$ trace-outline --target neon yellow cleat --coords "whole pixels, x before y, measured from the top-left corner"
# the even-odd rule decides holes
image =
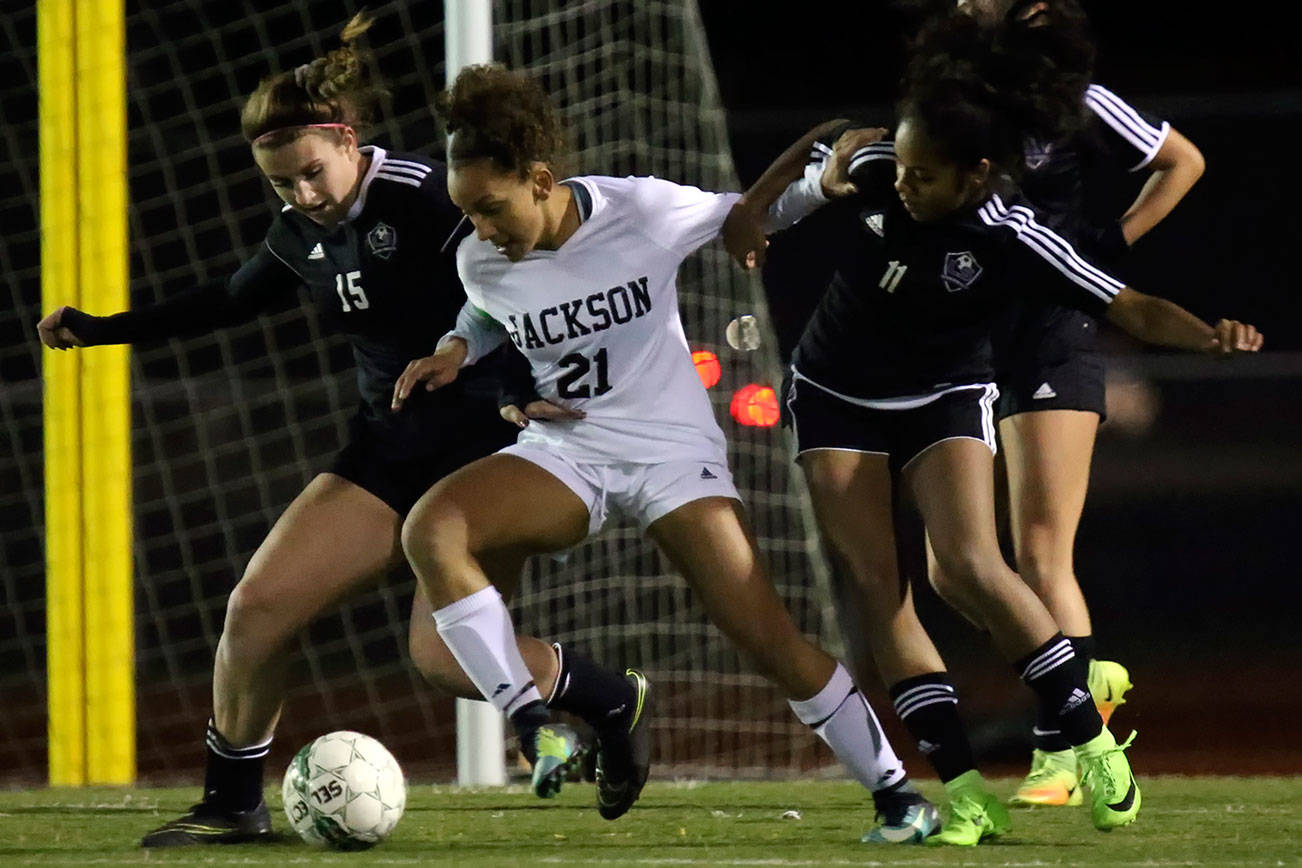
[[[1074,750],[1083,770],[1082,783],[1090,789],[1092,821],[1098,830],[1107,831],[1133,823],[1141,807],[1141,793],[1124,752],[1136,738],[1134,731],[1125,742],[1118,745],[1109,730],[1104,728],[1100,735],[1083,745],[1077,746]]]
[[[1113,713],[1118,706],[1125,703],[1124,694],[1133,687],[1125,667],[1116,662],[1101,660],[1090,660],[1087,680],[1087,684],[1105,726],[1107,726]]]
[[[1033,753],[1032,768],[1010,801],[1010,805],[1018,807],[1057,806],[1075,806],[1082,804],[1083,796],[1080,786],[1076,756],[1072,750],[1058,751],[1046,751],[1035,749]]]
[[[536,795],[542,798],[553,798],[560,792],[562,784],[569,773],[571,761],[579,758],[579,742],[576,734],[570,727],[563,724],[550,723],[541,727],[536,731],[534,739],[535,758],[533,764],[531,785]]]
[[[972,770],[944,784],[950,800],[940,832],[928,837],[925,843],[929,845],[974,846],[982,841],[1008,832],[1011,827],[1011,819],[1007,810],[989,790],[978,771]]]

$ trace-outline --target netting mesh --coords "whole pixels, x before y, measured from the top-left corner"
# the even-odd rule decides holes
[[[139,763],[146,780],[190,776],[201,762],[200,737],[208,711],[212,661],[227,595],[272,522],[340,446],[356,396],[348,347],[322,330],[308,305],[267,312],[249,325],[187,339],[143,344],[133,354]],[[262,77],[328,51],[355,4],[321,0],[278,4],[205,0],[129,1],[127,19],[132,304],[144,305],[201,282],[224,279],[259,243],[274,210],[238,129],[238,105]],[[566,641],[608,664],[644,666],[658,686],[657,763],[663,774],[782,774],[827,764],[831,759],[709,625],[666,563],[631,530],[611,530],[564,560],[541,559],[530,568],[512,608],[520,629]],[[703,31],[694,2],[497,2],[495,6],[496,57],[538,75],[563,109],[579,173],[650,174],[715,190],[737,188]],[[6,216],[0,251],[13,306],[0,312],[0,413],[13,448],[0,451],[4,579],[0,586],[0,694],[25,693],[29,710],[0,712],[1,774],[29,778],[44,776],[39,355],[33,326],[40,313],[36,218],[34,13],[3,15],[4,161],[0,200]],[[405,634],[413,580],[401,572],[307,631],[278,737],[277,757],[327,728],[356,728],[380,737],[416,773],[448,777],[454,761],[451,703],[425,690],[406,659]],[[734,353],[722,341],[728,319],[757,309],[755,287],[712,245],[683,268],[681,306],[690,341],[719,353],[724,371],[714,396],[731,442],[733,468],[777,582],[803,629],[827,642],[831,631],[807,518],[793,486],[786,443],[775,429],[742,429],[726,416],[731,390],[751,380],[774,381],[772,356]],[[442,4],[394,2],[368,5],[377,18],[369,41],[394,98],[372,138],[386,147],[437,154],[438,135],[428,107],[443,81]]]

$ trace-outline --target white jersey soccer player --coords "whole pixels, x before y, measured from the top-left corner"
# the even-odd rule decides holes
[[[534,422],[520,435],[520,444],[535,444],[587,462],[627,461],[653,463],[687,457],[719,459],[726,444],[691,358],[678,310],[676,278],[682,259],[716,236],[739,194],[708,192],[654,178],[586,176],[567,180],[578,199],[583,223],[559,250],[533,250],[518,262],[511,262],[491,244],[472,235],[462,240],[457,255],[458,270],[467,288],[468,305],[452,334],[467,339],[469,365],[509,338],[531,362],[539,394],[550,401],[584,411],[583,421]]]
[[[937,827],[936,811],[913,788],[873,714],[844,667],[800,633],[769,579],[726,464],[725,442],[692,362],[678,312],[675,277],[684,258],[721,231],[740,196],[711,193],[653,178],[578,177],[561,183],[553,172],[563,138],[554,109],[537,83],[497,65],[463,69],[440,109],[449,133],[449,195],[474,224],[476,236],[461,243],[457,259],[469,302],[434,354],[412,362],[394,387],[397,409],[415,386],[434,389],[455,379],[460,365],[510,338],[530,362],[539,392],[559,411],[579,418],[530,421],[517,443],[469,465],[428,491],[409,516],[401,539],[422,587],[436,607],[433,615],[440,636],[489,702],[508,715],[533,765],[534,791],[546,797],[573,755],[571,732],[551,721],[516,646],[510,613],[483,568],[503,555],[522,556],[570,548],[601,527],[613,512],[634,519],[693,588],[705,612],[755,668],[780,688],[798,718],[816,731],[873,796],[881,821],[869,834],[880,840],[919,841]],[[639,675],[638,711],[627,732],[637,746],[635,767],[611,778],[598,738],[598,807],[603,817],[616,818],[637,799],[651,764],[646,679]]]
[[[575,491],[590,510],[590,532],[598,531],[615,512],[635,519],[643,529],[678,506],[704,496],[738,498],[726,461],[726,442],[695,369],[679,315],[676,276],[683,259],[716,235],[740,194],[709,192],[655,178],[588,176],[565,180],[574,195],[582,223],[558,250],[533,250],[514,263],[489,241],[467,235],[458,247],[457,264],[469,298],[453,331],[444,337],[466,340],[469,365],[510,339],[530,362],[540,397],[585,414],[581,420],[532,420],[513,445],[501,450],[541,465]]]

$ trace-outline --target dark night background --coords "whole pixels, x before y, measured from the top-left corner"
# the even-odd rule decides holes
[[[1217,14],[1195,14],[1193,3],[1087,2],[1100,47],[1097,80],[1139,107],[1174,123],[1206,156],[1207,171],[1180,207],[1134,249],[1135,286],[1174,299],[1209,321],[1222,316],[1252,321],[1267,335],[1266,353],[1225,363],[1142,348],[1110,334],[1118,413],[1102,427],[1076,553],[1078,572],[1091,605],[1102,655],[1126,662],[1138,687],[1117,725],[1141,729],[1142,767],[1153,772],[1302,773],[1302,757],[1291,723],[1302,708],[1297,538],[1302,516],[1302,293],[1298,289],[1302,65],[1284,4],[1216,5]],[[346,407],[317,380],[351,378],[348,350],[321,337],[297,310],[272,313],[230,340],[203,337],[134,353],[139,692],[152,726],[140,734],[142,774],[186,769],[208,708],[208,676],[224,598],[250,551],[318,462],[337,449]],[[359,4],[351,0],[225,3],[212,0],[130,0],[129,16],[133,293],[137,303],[228,273],[262,236],[271,199],[234,127],[240,99],[271,66],[307,61]],[[39,779],[44,773],[44,605],[40,356],[33,328],[39,310],[34,3],[0,2],[0,265],[9,297],[0,306],[0,694],[13,698],[0,716],[0,779]],[[792,141],[824,119],[851,114],[886,125],[915,8],[881,2],[801,4],[699,0],[739,178],[748,184]],[[1007,710],[1026,706],[1025,693],[990,647],[922,590],[919,604],[957,678],[982,758],[1013,774],[1024,760],[1023,727]],[[441,3],[375,2],[387,69],[404,75],[394,96],[409,146],[429,150],[434,128],[425,107],[441,80]],[[816,216],[794,231],[766,275],[772,310],[784,332],[798,332],[804,292],[798,245],[827,228]],[[311,677],[331,684],[360,654],[333,620],[312,635],[328,664]],[[385,699],[409,696],[415,679],[394,649],[401,636],[361,649],[383,659]],[[369,691],[326,700],[333,720],[374,711]],[[296,689],[300,726],[315,727],[321,696],[307,680]],[[280,401],[267,353],[294,376],[292,400]],[[1121,213],[1142,177],[1104,191]],[[251,22],[272,23],[275,51],[263,48]],[[372,608],[355,615],[382,625],[402,616]],[[423,740],[431,722],[408,728],[407,737]],[[873,684],[868,693],[885,710],[884,691]],[[638,9],[635,0],[616,0],[611,9]]]

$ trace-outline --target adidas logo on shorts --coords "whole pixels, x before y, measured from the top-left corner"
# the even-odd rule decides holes
[[[719,478],[709,470],[708,467],[703,467],[700,475],[700,479],[705,480],[713,480]]]
[[[1048,399],[1057,397],[1057,393],[1050,385],[1047,381],[1042,383],[1032,395],[1033,399]]]

